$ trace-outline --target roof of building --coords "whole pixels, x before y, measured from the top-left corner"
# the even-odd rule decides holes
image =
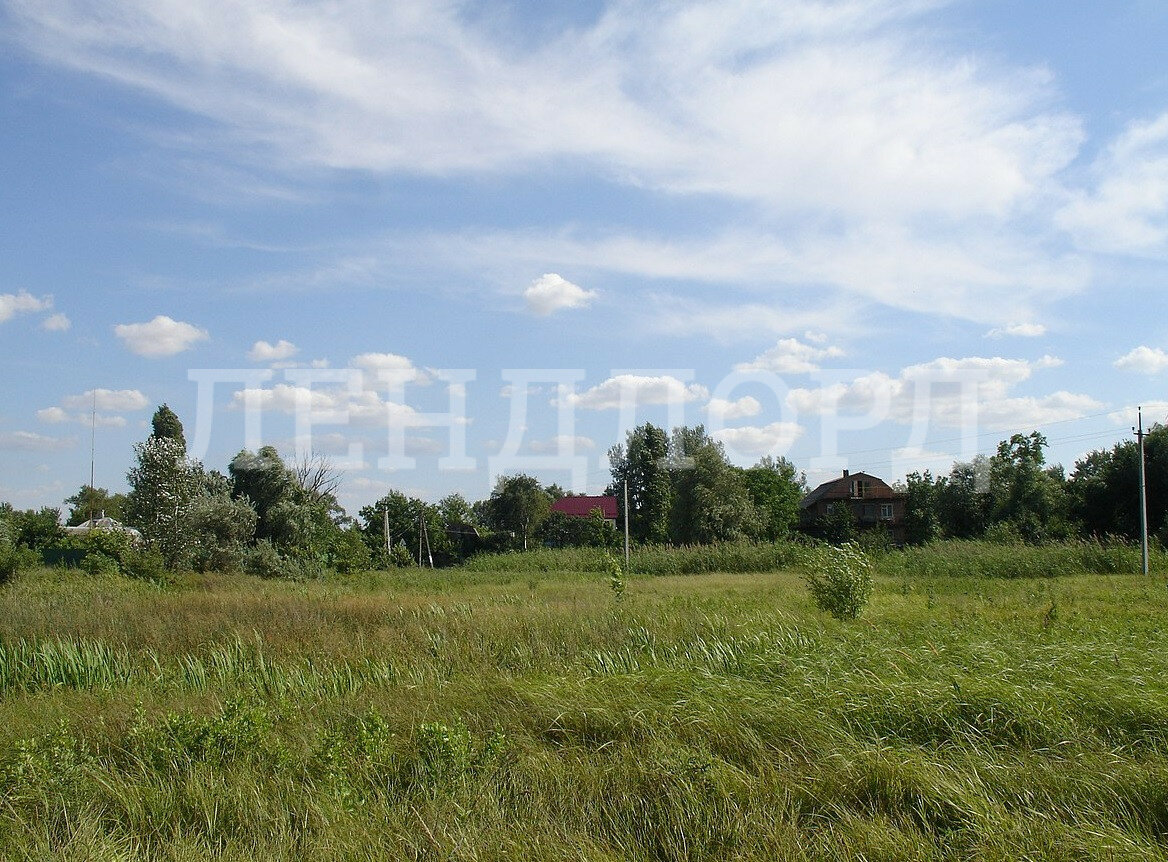
[[[617,497],[608,495],[602,496],[590,496],[582,495],[564,497],[552,502],[552,511],[560,512],[568,516],[587,517],[594,510],[600,509],[605,519],[614,520],[618,517]]]
[[[141,534],[138,530],[124,525],[114,519],[104,516],[88,520],[79,525],[63,527],[66,533],[72,535],[85,535],[92,531],[123,532],[128,534],[135,538],[140,538]]]
[[[853,483],[857,481],[865,481],[869,483],[869,491],[863,498],[880,499],[892,499],[895,495],[893,490],[883,479],[863,472],[851,473],[844,471],[843,475],[820,485],[803,498],[800,504],[802,508],[808,508],[821,501],[844,500],[858,498],[853,492]]]

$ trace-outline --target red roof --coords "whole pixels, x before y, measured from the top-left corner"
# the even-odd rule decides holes
[[[618,515],[617,500],[615,496],[567,496],[553,502],[551,507],[552,511],[560,512],[568,516],[587,517],[593,510],[600,509],[605,519],[616,520]]]

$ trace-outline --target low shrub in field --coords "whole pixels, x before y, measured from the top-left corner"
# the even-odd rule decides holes
[[[809,559],[805,579],[815,603],[818,607],[840,620],[849,620],[857,618],[871,596],[873,585],[873,564],[856,543],[846,543],[839,546],[827,546],[817,550]]]
[[[21,569],[30,568],[39,562],[38,554],[30,550],[16,547],[0,540],[0,584],[6,583]]]

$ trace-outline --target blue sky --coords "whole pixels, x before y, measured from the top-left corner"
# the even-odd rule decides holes
[[[916,468],[944,472],[1013,433],[1042,430],[1061,464],[1124,437],[1141,403],[1148,422],[1168,419],[1168,327],[1164,297],[1168,238],[1168,10],[1160,0],[1117,0],[1111,3],[900,0],[554,3],[124,1],[117,4],[0,0],[0,498],[21,506],[57,505],[88,479],[92,404],[97,398],[96,484],[119,491],[154,406],[165,401],[182,416],[197,457],[220,470],[242,446],[268,442],[289,456],[320,451],[345,468],[342,502],[352,510],[394,488],[435,500],[451,490],[483,498],[497,473],[525,471],[585,492],[606,483],[605,451],[635,422],[707,424],[742,465],[769,453],[789,456],[814,483],[845,467],[895,479]]]

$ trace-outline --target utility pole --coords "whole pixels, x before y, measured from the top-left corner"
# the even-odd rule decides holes
[[[1141,538],[1142,566],[1142,574],[1146,576],[1149,572],[1149,560],[1147,518],[1146,491],[1144,440],[1144,434],[1142,426],[1142,407],[1138,407],[1138,426],[1134,430],[1138,439],[1139,457],[1139,503]]]
[[[390,533],[389,522],[388,507],[383,510],[383,520],[387,567],[392,559],[392,538]]]
[[[628,495],[628,482],[626,477],[623,484],[624,514],[624,542],[625,570],[626,574],[631,573],[630,562],[629,514]]]
[[[89,487],[90,491],[89,498],[88,517],[91,528],[94,517],[93,502],[95,487],[95,439],[96,417],[96,404],[97,396],[95,387],[93,394],[91,417],[91,470]]]

